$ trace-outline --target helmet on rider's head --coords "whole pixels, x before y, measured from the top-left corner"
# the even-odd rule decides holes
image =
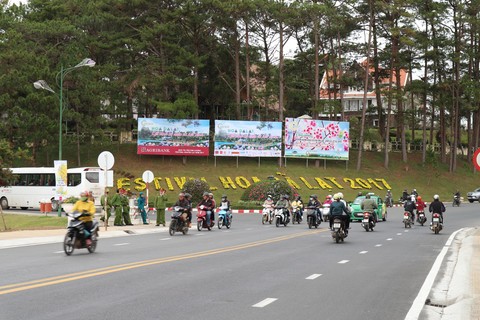
[[[435,200],[439,200],[439,195],[437,194],[435,194],[433,198]]]
[[[326,199],[331,199],[332,197],[332,195],[328,195],[327,194]]]
[[[419,201],[423,200],[422,199],[421,196],[418,196],[417,199]]]
[[[340,199],[343,199],[344,197],[343,193],[341,192],[339,192],[338,195]]]
[[[365,196],[366,199],[370,199],[371,197],[371,196],[368,192]]]
[[[388,189],[387,192],[390,192],[390,189]]]
[[[204,197],[207,196],[208,198],[209,194],[208,192],[204,192],[202,196]]]
[[[333,199],[336,200],[340,200],[340,198],[339,193],[337,193],[333,195]]]
[[[186,195],[186,193],[182,192],[180,192],[178,196],[181,197],[185,197]]]
[[[318,198],[316,194],[312,195],[312,198],[316,200],[318,199],[316,198]]]
[[[209,192],[211,193],[208,193],[208,196],[213,198],[214,194],[213,196],[213,193]]]
[[[221,198],[226,200],[227,199],[227,195],[223,194],[222,196],[223,197]]]
[[[272,199],[272,196],[271,195],[267,195],[267,199]]]
[[[298,201],[301,201],[301,196],[299,195],[297,196],[296,197],[295,199]]]

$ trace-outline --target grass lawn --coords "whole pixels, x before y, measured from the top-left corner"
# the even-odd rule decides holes
[[[4,214],[5,221],[8,231],[27,230],[55,229],[61,229],[66,228],[67,222],[67,217],[45,216],[22,215],[20,214]],[[0,231],[5,231],[3,222],[0,216]]]

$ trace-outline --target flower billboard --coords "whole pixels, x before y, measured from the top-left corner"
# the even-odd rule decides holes
[[[170,119],[148,118],[138,118],[138,131],[137,154],[158,155],[189,156],[209,156],[209,130],[210,120]]]
[[[292,118],[285,118],[285,157],[298,158],[333,159],[334,160],[349,160],[349,123],[345,122]]]
[[[244,121],[222,120],[215,120],[215,137],[214,156],[221,156],[257,157],[281,157],[282,137],[282,122]]]

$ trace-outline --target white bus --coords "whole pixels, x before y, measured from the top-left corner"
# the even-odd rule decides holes
[[[55,183],[55,171],[53,167],[26,167],[22,168],[11,168],[14,177],[7,187],[0,187],[0,204],[4,210],[13,207],[25,210],[29,208],[39,208],[41,200],[50,200],[52,203],[52,211],[58,211],[58,203],[55,199],[56,190]],[[78,197],[82,191],[92,191],[95,201],[95,205],[100,205],[100,198],[104,191],[105,185],[103,170],[97,167],[85,167],[81,168],[71,168],[67,170],[67,197],[73,196]],[[112,175],[111,170],[108,175]]]

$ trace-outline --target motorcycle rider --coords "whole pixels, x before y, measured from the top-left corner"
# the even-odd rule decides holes
[[[209,197],[212,202],[211,219],[213,221],[215,220],[214,217],[216,205],[216,201],[215,201],[213,193],[210,192],[209,195]]]
[[[89,192],[85,191],[80,194],[80,199],[74,205],[72,211],[75,212],[83,213],[85,216],[79,218],[79,220],[83,221],[84,227],[89,233],[93,227],[93,217],[96,211],[94,203],[88,199]],[[87,247],[91,245],[90,235],[85,238]]]
[[[364,200],[362,201],[361,205],[361,209],[365,212],[369,212],[370,214],[369,219],[373,220],[376,224],[377,222],[377,217],[374,210],[378,208],[377,202],[373,199],[371,199],[371,195],[368,193],[367,193]]]
[[[403,189],[405,190],[403,191],[401,200],[404,201],[406,201],[410,198],[408,193],[407,189]]]
[[[405,211],[410,213],[410,216],[412,220],[412,224],[413,224],[415,219],[415,215],[414,211],[416,208],[415,202],[411,199],[414,197],[408,197],[405,203],[404,204],[404,209]]]
[[[460,199],[461,195],[458,189],[454,194],[454,201],[458,201],[456,202],[460,203]]]
[[[333,196],[334,201],[330,206],[330,229],[332,229],[333,222],[335,218],[338,218],[344,222],[345,230],[345,234],[348,235],[349,223],[349,218],[350,212],[342,201],[339,193],[338,193]],[[346,215],[342,214],[345,213]]]
[[[188,216],[188,223],[189,228],[191,227],[192,213],[191,203],[190,200],[187,199],[186,194],[187,193],[182,192],[178,194],[178,199],[174,205],[174,207],[180,207],[184,209]]]
[[[290,215],[291,204],[289,200],[289,196],[286,194],[285,194],[280,197],[282,198],[278,200],[275,206],[277,208],[281,208],[285,209],[287,217],[287,221],[289,219]]]
[[[417,222],[419,218],[419,212],[423,212],[425,211],[426,205],[424,201],[423,201],[421,196],[419,196],[418,195],[416,204],[417,214]]]
[[[387,190],[386,196],[385,199],[386,199],[385,202],[387,202],[387,206],[392,206],[392,202],[393,196],[391,192],[391,190]]]
[[[227,222],[230,217],[231,213],[231,207],[230,202],[227,198],[227,195],[222,195],[222,196],[219,208],[221,210],[225,210],[227,213],[226,218],[227,216]]]
[[[350,209],[345,200],[344,201],[344,196],[342,192],[339,192],[338,194],[340,198],[340,200],[344,205],[346,207],[348,214],[347,212],[346,224],[346,228],[348,231],[350,223],[351,222]]]
[[[412,191],[411,196],[412,194],[415,198],[415,200],[418,196],[418,193],[416,189],[414,188]]]
[[[323,201],[323,205],[330,205],[333,201],[332,202],[332,197],[331,195],[327,195],[324,202]]]
[[[298,209],[300,213],[301,220],[303,220],[303,211],[304,207],[303,202],[301,199],[301,196],[297,196],[293,202],[292,203],[292,207],[298,207]]]
[[[323,221],[322,214],[321,216],[320,210],[321,204],[318,200],[318,199],[317,195],[313,194],[312,194],[309,199],[309,201],[307,205],[307,207],[312,208],[314,208],[316,215],[317,222],[318,221]]]
[[[268,209],[272,209],[273,211],[274,203],[274,202],[271,195],[268,195],[266,199],[263,204],[263,207]]]
[[[443,222],[443,213],[444,213],[446,209],[443,203],[439,199],[439,195],[437,194],[435,194],[433,198],[434,199],[433,202],[430,203],[429,208],[429,212],[432,213],[432,220],[433,218],[433,213],[437,213],[440,214],[441,222],[442,224]]]
[[[206,212],[206,222],[210,227],[211,221],[211,215],[214,207],[212,201],[208,192],[204,192],[202,201],[197,205],[197,208],[201,210],[205,210]]]

